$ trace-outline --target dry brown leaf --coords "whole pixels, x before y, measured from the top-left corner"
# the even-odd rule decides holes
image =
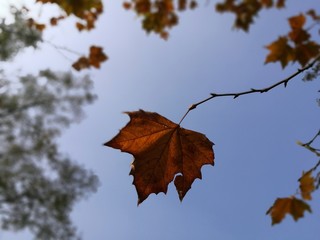
[[[126,10],[130,10],[132,6],[130,2],[125,2],[124,1],[123,6]]]
[[[72,64],[72,67],[78,71],[82,71],[80,70],[84,69],[90,68],[90,63],[88,58],[84,57],[80,57],[76,62]]]
[[[73,63],[72,67],[78,71],[80,71],[84,69],[87,69],[91,67],[100,68],[102,62],[106,61],[108,59],[107,55],[103,52],[103,48],[101,47],[95,46],[91,46],[90,48],[90,52],[88,57],[83,56],[78,59],[75,63]]]
[[[107,55],[103,52],[103,48],[101,47],[95,46],[91,46],[90,48],[90,52],[89,57],[90,65],[95,67],[96,68],[100,68],[101,63],[107,60],[108,59]]]
[[[290,214],[293,218],[296,221],[304,216],[304,212],[307,211],[311,212],[311,209],[309,205],[305,202],[301,200],[294,197],[291,197],[287,198],[277,198],[273,205],[266,213],[266,214],[270,214],[272,219],[272,225],[279,223],[282,221],[286,214]]]
[[[40,32],[42,32],[46,27],[46,25],[45,24],[41,24],[37,22],[32,18],[30,18],[26,21],[28,21],[28,25],[30,28],[34,28]]]
[[[130,174],[134,177],[133,183],[136,188],[138,196],[138,205],[142,202],[152,193],[167,192],[168,184],[175,178],[175,184],[180,200],[182,200],[196,178],[201,179],[201,167],[206,164],[214,165],[214,153],[212,148],[213,143],[209,140],[203,134],[182,128],[177,124],[156,113],[141,111],[128,112],[131,121],[111,140],[103,145],[115,148],[133,155],[134,157]]]
[[[304,15],[302,14],[295,16],[289,18],[288,20],[290,25],[292,29],[302,29],[306,21],[306,19]]]
[[[301,44],[298,45],[295,50],[296,54],[295,53],[298,62],[302,65],[300,66],[305,66],[309,61],[318,56],[320,47],[320,45],[317,43],[313,41],[308,41],[307,43]]]
[[[295,60],[294,50],[288,43],[288,39],[285,37],[279,37],[278,39],[267,46],[265,47],[270,51],[266,58],[265,63],[275,62],[280,61],[281,64],[283,68],[291,61]]]
[[[285,0],[278,0],[276,5],[278,9],[279,8],[284,8],[285,6]]]
[[[311,194],[315,189],[315,180],[312,175],[312,171],[308,171],[308,172],[302,174],[302,176],[299,180],[300,184],[300,189],[302,198],[306,200],[311,200],[312,198]]]

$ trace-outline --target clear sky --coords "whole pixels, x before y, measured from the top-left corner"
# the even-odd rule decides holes
[[[195,181],[181,204],[174,186],[170,185],[167,195],[152,195],[137,208],[137,195],[129,173],[132,156],[101,145],[113,137],[130,119],[121,112],[141,109],[159,113],[177,123],[191,104],[207,98],[211,92],[221,93],[243,91],[248,89],[265,87],[285,78],[297,70],[298,65],[293,65],[282,71],[280,64],[263,65],[267,51],[264,47],[288,30],[287,17],[314,7],[315,1],[291,0],[285,10],[272,10],[263,12],[248,33],[232,30],[233,16],[228,14],[220,15],[213,11],[214,1],[199,4],[198,10],[181,13],[179,25],[171,31],[169,40],[165,41],[154,35],[148,35],[140,28],[140,20],[131,12],[122,9],[122,1],[105,1],[105,12],[92,33],[77,33],[68,22],[46,33],[46,38],[59,45],[85,52],[91,44],[102,45],[110,58],[100,69],[89,72],[95,82],[95,90],[99,98],[95,104],[86,108],[87,116],[85,120],[69,129],[60,140],[60,147],[74,159],[95,172],[100,177],[101,185],[97,193],[76,206],[73,213],[74,221],[85,240],[150,240],[178,239],[189,240],[282,240],[293,239],[314,240],[319,236],[320,213],[319,206],[319,193],[315,194],[313,213],[295,223],[289,215],[280,225],[271,226],[271,218],[264,214],[277,197],[286,197],[296,192],[301,173],[314,165],[317,160],[311,153],[296,144],[298,140],[309,141],[319,129],[319,108],[315,100],[319,97],[319,81],[304,83],[299,76],[289,83],[287,88],[280,87],[268,93],[241,97],[235,100],[231,98],[216,98],[194,109],[183,122],[182,127],[203,133],[215,143],[214,150],[216,155],[215,166],[202,167],[203,179]],[[48,67],[54,70],[69,70],[70,62],[45,43],[39,51],[28,50],[16,59],[15,64],[28,72]],[[16,235],[1,233],[0,240],[30,240],[30,236],[26,233]],[[33,57],[32,66],[29,60]]]

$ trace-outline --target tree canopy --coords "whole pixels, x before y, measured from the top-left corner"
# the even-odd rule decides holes
[[[98,180],[94,174],[72,160],[60,151],[57,142],[57,138],[65,127],[80,120],[83,116],[83,106],[92,103],[96,97],[91,91],[92,81],[87,75],[80,80],[68,72],[56,72],[49,69],[40,71],[36,76],[32,74],[12,76],[8,76],[5,70],[1,71],[0,84],[0,138],[2,143],[0,149],[0,200],[1,228],[9,230],[23,230],[27,228],[32,231],[37,239],[74,239],[78,238],[76,230],[70,219],[70,213],[75,203],[92,192],[96,191]],[[18,53],[28,47],[36,47],[42,40],[41,32],[35,28],[31,27],[22,12],[14,9],[15,22],[8,25],[3,22],[0,26],[1,32],[0,37],[1,48],[0,60],[5,61],[13,60]]]

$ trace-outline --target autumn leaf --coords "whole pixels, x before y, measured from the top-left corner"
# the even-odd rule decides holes
[[[84,30],[85,28],[86,30],[86,26],[83,24],[79,22],[77,22],[76,25],[76,27],[80,32]]]
[[[296,54],[295,53],[298,62],[303,66],[304,66],[312,59],[318,56],[320,47],[320,45],[315,42],[311,41],[306,42],[308,43],[300,44],[298,45],[295,50]]]
[[[78,71],[79,71],[83,69],[90,68],[90,64],[88,58],[84,57],[80,57],[76,62],[72,64],[72,67]]]
[[[290,198],[277,198],[273,205],[266,213],[266,214],[270,214],[272,219],[272,225],[279,223],[282,221],[286,214],[290,214],[293,218],[296,221],[304,216],[304,212],[306,211],[311,212],[311,209],[309,205],[305,202],[301,200],[294,197],[290,197]]]
[[[101,12],[103,7],[102,4],[101,0],[67,0],[69,1],[61,0],[36,0],[36,2],[47,3],[54,3],[56,4],[65,11],[68,15],[73,14],[81,19],[85,13],[86,12],[90,11]]]
[[[104,145],[132,154],[134,157],[130,173],[134,178],[133,183],[136,188],[138,196],[138,204],[142,203],[151,193],[157,194],[160,192],[167,193],[168,184],[175,178],[174,182],[181,201],[182,200],[196,178],[201,179],[201,167],[206,164],[214,165],[213,143],[209,140],[203,134],[182,128],[177,124],[156,113],[141,111],[128,112],[131,121],[111,140],[105,143]]]
[[[32,27],[34,28],[40,32],[42,32],[46,27],[46,25],[45,24],[41,24],[37,22],[32,18],[29,18],[28,21],[28,25],[31,29]]]
[[[91,46],[90,48],[90,52],[88,57],[82,56],[74,63],[73,62],[72,67],[78,71],[92,67],[92,66],[96,68],[100,68],[101,63],[107,60],[108,59],[107,55],[103,52],[103,48],[101,47],[95,46]]]
[[[305,26],[306,19],[304,15],[302,14],[299,15],[288,18],[289,24],[292,30],[291,31],[288,35],[291,40],[297,45],[309,40],[310,36],[310,35],[307,31],[303,29],[304,24]]]
[[[196,1],[191,1],[189,7],[191,9],[195,9],[198,5]]]
[[[155,1],[145,0],[132,0],[123,2],[123,7],[127,10],[131,10],[135,11],[138,16],[142,18],[142,28],[148,33],[152,32],[157,34],[163,39],[167,40],[169,35],[169,29],[177,25],[179,21],[178,11],[183,11],[187,9],[193,10],[198,6],[197,1],[193,0],[176,0],[178,1],[170,0],[159,0]]]
[[[266,7],[269,8],[273,6],[273,0],[261,0],[261,4]]]
[[[310,16],[314,21],[318,21],[320,18],[320,17],[316,12],[314,9],[311,9],[305,13]]]
[[[285,37],[279,37],[278,40],[274,41],[269,45],[265,47],[271,52],[267,55],[265,62],[266,63],[281,61],[280,62],[283,68],[291,61],[294,61],[294,51],[292,47],[288,44],[288,39]]]
[[[276,1],[272,0],[244,0],[240,1],[234,0],[225,0],[216,4],[216,11],[222,13],[229,12],[235,15],[234,27],[245,31],[249,31],[250,26],[254,23],[255,18],[258,17],[260,11],[264,9],[271,9],[272,7],[281,8],[285,7],[285,0],[280,0]]]
[[[314,184],[315,180],[312,175],[312,171],[309,171],[305,173],[304,172],[301,178],[299,179],[300,185],[300,189],[302,198],[306,200],[311,200],[312,198],[311,193],[315,190],[315,186]]]
[[[179,11],[182,11],[186,9],[187,5],[187,0],[178,0],[178,7]]]
[[[123,7],[127,10],[131,9],[132,6],[130,2],[124,2],[123,5]]]
[[[292,29],[302,29],[306,21],[306,19],[304,15],[303,14],[299,14],[301,15],[291,17],[288,19],[289,23],[289,25],[290,25]]]
[[[89,59],[90,65],[95,67],[96,68],[100,68],[100,64],[108,59],[108,58],[103,52],[103,48],[101,47],[95,46],[91,46],[90,49]]]
[[[64,19],[66,17],[64,16],[61,16],[57,17],[52,17],[50,20],[50,24],[53,26],[57,26],[58,22]]]
[[[247,32],[254,21],[254,19],[262,8],[263,4],[258,1],[240,1],[230,0],[226,0],[222,3],[217,3],[216,6],[216,11],[221,13],[228,12],[233,13],[235,16],[234,27],[238,29],[241,29]]]
[[[310,36],[310,35],[306,30],[302,29],[295,29],[291,31],[288,35],[291,40],[296,44],[300,44],[304,42],[309,40]]]
[[[103,4],[101,0],[67,0],[69,1],[61,0],[36,0],[36,2],[39,2],[43,4],[51,3],[56,4],[62,9],[67,16],[73,15],[80,19],[83,23],[76,23],[76,26],[79,30],[80,31],[84,29],[89,30],[87,31],[94,29],[96,21],[103,11]],[[63,18],[51,18],[51,23],[52,25],[56,25],[58,20],[65,18],[65,16],[61,17]],[[80,24],[82,25],[80,28]]]
[[[284,8],[285,6],[285,0],[278,0],[276,6],[278,8]]]

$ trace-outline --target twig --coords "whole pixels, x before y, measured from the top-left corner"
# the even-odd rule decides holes
[[[315,141],[318,136],[320,136],[320,129],[318,132],[309,142],[305,143],[297,142],[298,144],[307,149],[315,154],[319,157],[320,157],[320,149],[312,147],[311,144]]]
[[[308,146],[306,145],[310,146],[319,135],[320,137],[320,129],[317,134],[308,142],[304,144],[302,145],[304,146]]]
[[[71,53],[78,56],[80,56],[84,55],[80,53],[70,49],[63,46],[60,46],[53,43],[47,40],[44,40],[42,41],[48,44],[57,50],[62,56],[68,60],[68,61],[73,62],[73,60],[67,56],[65,55],[63,51]]]
[[[211,93],[211,96],[203,100],[198,102],[191,105],[180,121],[179,124],[180,125],[182,121],[183,121],[190,111],[196,108],[200,105],[214,98],[219,97],[233,97],[234,99],[240,96],[255,93],[265,93],[269,91],[274,88],[283,84],[285,88],[286,87],[289,81],[305,71],[313,67],[316,62],[320,60],[320,55],[317,57],[310,63],[306,66],[297,70],[297,71],[288,77],[268,87],[260,89],[256,89],[252,88],[250,90],[241,92],[231,93],[220,93],[222,94],[216,93]]]
[[[320,165],[320,159],[315,166],[308,171],[316,171],[316,170]]]

